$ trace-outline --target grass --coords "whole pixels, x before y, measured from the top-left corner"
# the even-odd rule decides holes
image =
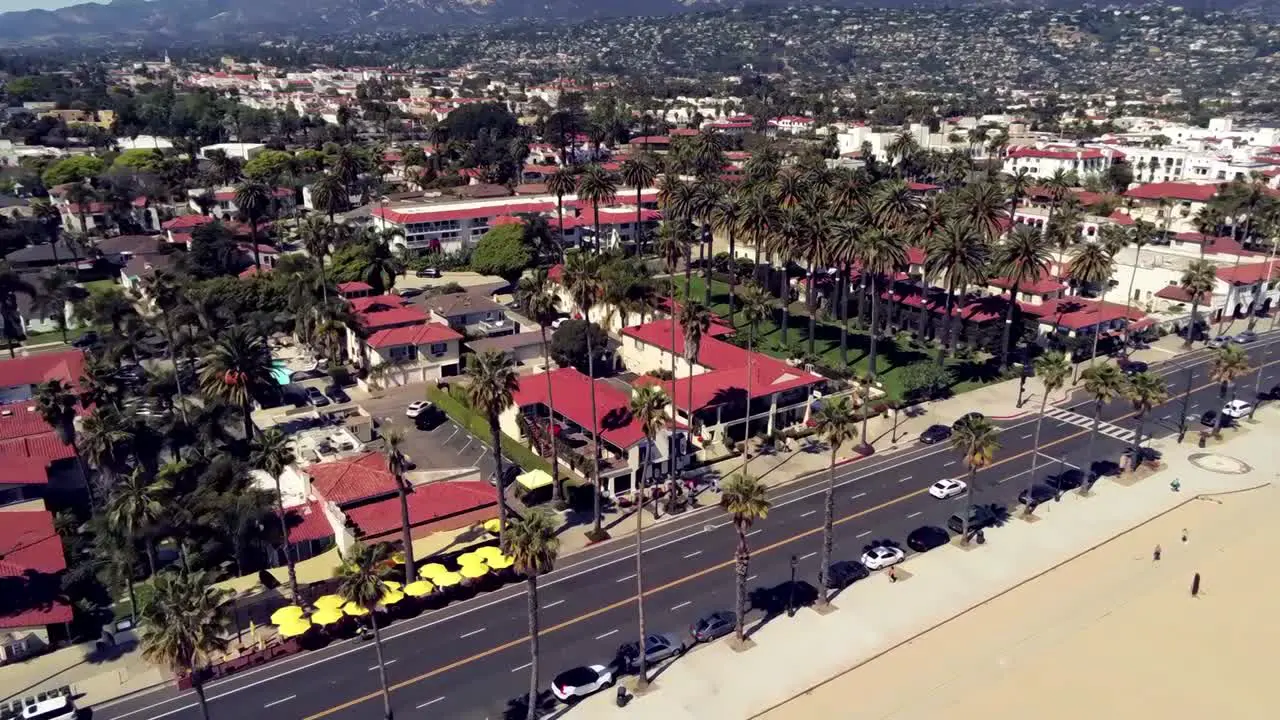
[[[772,315],[761,322],[756,331],[755,349],[768,355],[786,360],[808,352],[808,317],[800,303],[792,305],[786,336],[781,332],[781,307],[775,305]],[[877,379],[890,399],[900,399],[903,394],[902,375],[905,368],[916,363],[936,358],[936,348],[921,346],[898,337],[881,339],[877,345]],[[950,391],[957,394],[980,387],[1000,379],[997,368],[990,362],[949,358],[946,364],[955,379]],[[819,319],[815,324],[814,353],[829,367],[841,367],[840,338],[840,324]],[[867,334],[854,329],[851,322],[848,338],[848,367],[853,373],[864,374],[869,370],[870,342]],[[728,322],[729,287],[726,283],[712,280],[710,310]],[[691,283],[691,294],[696,301],[703,301],[706,286],[702,278],[694,276]],[[735,318],[735,335],[745,341],[750,330],[738,314]],[[677,278],[677,296],[684,297],[683,279]],[[882,305],[880,312],[886,312],[886,307]]]
[[[110,279],[102,279],[79,283],[84,289],[91,293],[102,293],[109,290],[122,287]]]
[[[455,422],[464,427],[477,438],[486,439],[491,438],[491,430],[486,419],[470,407],[466,402],[447,391],[434,386],[429,386],[427,392],[428,399],[444,412]],[[517,440],[505,434],[501,434],[502,449],[505,455],[526,470],[540,469],[550,474],[551,469],[550,463]],[[561,475],[569,484],[576,484],[577,478],[562,468]]]
[[[62,342],[62,333],[57,330],[49,332],[28,334],[26,338],[22,343],[26,346],[31,346],[48,343]],[[80,337],[85,333],[93,329],[87,326],[68,328],[66,336],[68,343],[72,342]]]

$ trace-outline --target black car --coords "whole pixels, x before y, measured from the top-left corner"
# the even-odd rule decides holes
[[[974,411],[976,412],[971,412],[964,415],[955,421],[951,426],[953,430],[959,427],[963,423],[970,421],[982,420],[986,418],[982,413]]]
[[[398,295],[402,298],[412,298],[421,295],[425,292],[425,288],[405,288],[397,291]]]
[[[330,400],[318,389],[314,387],[308,386],[305,390],[307,398],[307,402],[313,406],[318,407],[326,406],[330,404]]]
[[[1218,421],[1218,412],[1213,410],[1208,410],[1201,415],[1199,420],[1200,424],[1206,427],[1214,427]],[[1230,424],[1230,418],[1223,416],[1223,425],[1224,427]]]
[[[441,275],[439,269],[432,267],[417,270],[415,274],[417,278],[439,278]]]
[[[1121,366],[1124,373],[1128,375],[1133,375],[1149,371],[1149,367],[1148,363],[1140,361],[1127,361]]]
[[[945,425],[936,424],[931,426],[921,433],[920,440],[925,444],[930,445],[945,441],[952,435],[952,428]]]
[[[331,385],[325,388],[324,394],[335,403],[343,403],[350,402],[350,397],[342,388],[336,385]]]
[[[1267,399],[1280,399],[1280,385],[1276,385],[1263,393],[1262,398]]]
[[[969,506],[969,517],[968,528],[970,532],[982,529],[993,525],[995,521],[994,514],[987,506]],[[964,520],[959,513],[952,515],[947,521],[947,527],[953,532],[958,534],[964,531]]]
[[[869,576],[869,571],[862,563],[855,561],[839,561],[830,565],[828,569],[826,583],[828,589],[841,589]]]
[[[945,529],[935,526],[923,526],[911,532],[907,537],[906,541],[907,547],[916,552],[921,553],[946,545],[950,540],[950,536]]]
[[[1026,505],[1038,505],[1044,502],[1058,498],[1058,491],[1053,488],[1040,484],[1034,484],[1031,488],[1022,490],[1019,494],[1017,499],[1019,504]]]
[[[1057,475],[1049,477],[1045,482],[1046,486],[1060,492],[1080,487],[1084,481],[1084,476],[1083,471],[1076,469],[1069,469]]]
[[[708,642],[731,633],[734,629],[737,621],[737,614],[731,611],[716,611],[697,620],[690,627],[690,634],[696,642]]]

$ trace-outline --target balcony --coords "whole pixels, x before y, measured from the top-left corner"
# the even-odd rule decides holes
[[[476,330],[480,333],[487,336],[513,334],[516,330],[515,323],[504,317],[493,320],[482,320],[475,324]]]

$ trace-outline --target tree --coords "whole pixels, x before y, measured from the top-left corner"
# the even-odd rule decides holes
[[[710,213],[710,221],[713,231],[720,232],[727,237],[729,262],[736,264],[737,260],[735,238],[743,220],[745,203],[739,192],[732,192],[725,195],[716,202]],[[728,275],[729,279],[728,314],[729,324],[734,326],[737,272],[732,270]]]
[[[254,258],[255,267],[261,272],[261,267],[258,238],[258,227],[262,219],[269,213],[272,203],[272,190],[265,185],[257,182],[247,182],[238,186],[235,191],[235,202],[239,212],[245,219],[249,226]]]
[[[573,367],[584,373],[592,374],[595,356],[599,349],[604,347],[608,339],[607,334],[597,325],[581,319],[568,319],[552,333],[550,348],[551,357],[560,367]]]
[[[147,661],[188,675],[196,692],[201,714],[205,720],[210,718],[204,690],[203,667],[214,654],[224,651],[227,644],[222,634],[227,618],[225,599],[227,591],[215,587],[213,578],[202,572],[187,574],[162,573],[155,578],[152,597],[143,609],[142,620],[148,631],[142,635],[141,654]]]
[[[870,387],[875,381],[877,374],[877,355],[879,334],[878,311],[880,303],[878,280],[882,277],[888,278],[892,289],[892,279],[899,268],[907,264],[906,246],[900,235],[877,228],[871,228],[861,234],[855,246],[855,256],[861,265],[861,271],[869,277],[871,297],[871,329],[869,334],[870,342],[865,402],[869,402]],[[862,444],[863,451],[869,450],[866,434],[866,413],[864,413]]]
[[[997,437],[998,429],[985,417],[966,415],[955,424],[951,441],[951,446],[962,454],[968,473],[968,480],[965,491],[965,508],[962,514],[962,525],[961,542],[966,545],[969,541],[969,519],[975,491],[978,471],[991,465],[1000,446]]]
[[[1191,297],[1191,309],[1183,348],[1191,347],[1199,327],[1198,307],[1202,303],[1210,303],[1212,299],[1212,294],[1217,282],[1216,267],[1209,261],[1201,259],[1191,261],[1180,278],[1179,287]]]
[[[634,189],[636,205],[636,217],[635,221],[636,235],[636,254],[644,255],[644,245],[642,215],[643,211],[642,202],[642,191],[652,185],[658,176],[658,164],[656,159],[651,153],[643,152],[637,155],[626,158],[623,162],[620,169],[620,178],[625,185]]]
[[[690,433],[701,432],[696,426],[695,418],[696,410],[693,404],[694,370],[702,340],[711,327],[711,313],[706,307],[696,301],[686,298],[685,302],[681,305],[678,320],[683,335],[684,357],[688,369],[687,380],[687,403],[686,408]],[[671,491],[669,495],[673,504],[675,499],[677,470],[673,455],[669,466]]]
[[[1130,317],[1130,311],[1134,297],[1133,289],[1140,260],[1142,250],[1154,237],[1154,226],[1148,222],[1139,218],[1126,234],[1126,241],[1134,245],[1135,255],[1130,281],[1126,295],[1126,310],[1124,324],[1123,344],[1126,349],[1130,341],[1129,331]]]
[[[155,575],[158,570],[154,542],[159,525],[166,512],[163,501],[172,489],[164,480],[150,478],[143,468],[136,468],[114,484],[108,497],[107,508],[107,523],[124,537],[135,543],[142,542],[145,546],[151,574]]]
[[[578,184],[578,196],[581,201],[588,203],[591,207],[593,215],[593,239],[595,251],[599,252],[602,247],[600,235],[599,209],[601,205],[608,205],[616,200],[617,183],[614,177],[598,165],[591,165],[584,169]]]
[[[506,551],[506,530],[505,477],[499,416],[514,403],[513,394],[518,387],[519,381],[512,359],[507,353],[499,350],[491,350],[475,354],[466,365],[471,382],[467,389],[469,402],[487,421],[490,428],[495,470],[495,480],[500,527],[500,546]]]
[[[1225,400],[1229,390],[1231,393],[1231,399],[1235,400],[1235,380],[1249,372],[1250,368],[1248,355],[1243,348],[1237,345],[1227,345],[1214,350],[1209,370],[1209,379],[1219,384],[1219,400]],[[1215,437],[1220,435],[1224,416],[1223,412],[1218,412],[1213,431]]]
[[[471,269],[482,274],[496,275],[512,282],[531,264],[532,255],[524,242],[522,225],[511,224],[493,227],[482,236],[477,243],[470,260]]]
[[[7,263],[0,262],[0,325],[11,359],[15,357],[14,346],[26,337],[25,331],[18,303],[18,295],[34,298],[36,294],[35,288],[18,273],[10,268]]]
[[[744,460],[742,474],[746,476],[750,460],[750,443],[752,435],[750,429],[754,347],[759,324],[770,312],[770,298],[767,292],[759,285],[753,281],[743,287],[741,295],[741,314],[748,329],[747,380],[743,428],[743,450]]]
[[[828,444],[829,452],[828,479],[824,505],[822,546],[819,558],[819,604],[825,606],[828,602],[827,592],[828,584],[828,569],[830,564],[833,541],[835,474],[836,458],[840,448],[857,435],[857,421],[846,397],[839,397],[823,403],[814,418],[816,433]],[[868,409],[864,407],[864,418]]]
[[[564,196],[575,193],[577,188],[577,180],[575,175],[566,168],[561,167],[556,169],[546,180],[546,190],[556,197],[557,215],[559,235],[558,239],[561,250],[560,261],[564,262],[563,250],[564,246],[564,226],[563,203]]]
[[[957,294],[962,297],[967,286],[980,283],[986,276],[990,247],[972,225],[959,221],[950,221],[936,234],[930,237],[925,249],[926,253],[925,272],[930,277],[946,276],[946,296],[943,323],[943,336],[936,362],[941,366],[951,351],[953,339],[953,303]]]
[[[1022,286],[1037,282],[1049,274],[1051,256],[1048,244],[1041,233],[1031,226],[1017,225],[1013,231],[997,249],[995,255],[995,273],[1009,283],[1009,298],[1006,310],[1001,349],[1001,368],[1008,368],[1015,308],[1018,307],[1018,292]]]
[[[523,517],[513,521],[508,531],[508,553],[514,561],[513,567],[526,578],[529,632],[531,657],[527,720],[534,720],[537,716],[539,681],[539,641],[540,637],[539,620],[538,577],[552,571],[558,556],[559,542],[554,518],[545,509],[533,508]]]
[[[542,350],[549,416],[554,418],[555,406],[551,376],[551,348],[548,340],[547,327],[560,315],[559,297],[546,269],[537,269],[531,274],[521,278],[516,293],[519,303],[533,320],[538,324]],[[563,489],[560,482],[558,445],[553,438],[551,442],[552,494],[552,502],[558,509],[564,504]]]
[[[391,475],[396,486],[400,509],[402,534],[401,541],[404,560],[404,583],[408,584],[416,580],[416,568],[412,540],[412,529],[408,501],[409,495],[413,490],[413,486],[405,476],[409,464],[402,450],[404,435],[396,430],[385,434],[383,451],[386,461],[388,471]]]
[[[348,191],[341,177],[331,172],[324,175],[317,179],[310,188],[312,205],[317,211],[327,214],[330,223],[330,227],[334,227],[334,217],[336,213],[345,209],[349,201]]]
[[[74,155],[59,160],[48,166],[41,175],[41,180],[46,188],[52,188],[59,185],[76,182],[82,182],[95,178],[105,172],[107,168],[105,161],[98,157],[91,155]]]
[[[203,224],[195,228],[191,235],[190,251],[183,258],[190,273],[197,279],[202,280],[222,276],[234,276],[241,267],[241,252],[234,237],[228,228],[220,222],[216,221]]]
[[[1094,400],[1094,420],[1086,454],[1089,464],[1083,489],[1088,489],[1095,477],[1093,472],[1094,460],[1093,452],[1101,421],[1100,416],[1104,406],[1122,394],[1125,384],[1124,374],[1115,365],[1103,364],[1089,367],[1081,375],[1085,390]]]
[[[251,414],[255,399],[265,394],[275,383],[270,352],[261,336],[245,326],[235,326],[230,328],[220,337],[216,339],[211,349],[205,356],[200,376],[201,390],[209,396],[241,409],[245,442],[252,442],[254,435],[254,425]]]
[[[371,286],[375,294],[382,294],[388,292],[394,288],[397,276],[402,272],[402,267],[398,259],[394,256],[386,243],[376,239],[371,239],[364,244],[367,260],[363,280]]]
[[[734,555],[735,565],[735,605],[736,613],[735,638],[740,647],[745,641],[745,616],[748,610],[746,584],[749,573],[750,551],[747,539],[749,530],[754,523],[767,517],[771,504],[767,497],[767,487],[755,477],[744,474],[734,474],[722,484],[720,505],[730,517],[737,535],[737,542]]]
[[[384,708],[384,719],[389,720],[393,717],[380,633],[375,609],[386,592],[385,578],[390,571],[390,547],[384,543],[369,545],[357,543],[349,549],[338,572],[338,594],[347,601],[368,611],[367,617],[373,632]],[[503,529],[504,534],[507,529],[504,522]]]
[[[906,366],[900,375],[899,380],[903,389],[904,397],[912,401],[936,398],[946,392],[955,381],[954,375],[949,368],[938,366],[935,362],[921,361]]]
[[[590,312],[600,296],[603,284],[600,257],[580,249],[568,256],[564,269],[563,283],[585,321],[590,322]],[[598,443],[593,443],[592,462],[592,479],[594,490],[594,524],[590,536],[595,542],[609,537],[602,527],[602,517]],[[591,430],[594,439],[598,440],[600,427],[597,410],[594,370],[594,346],[592,332],[586,331],[587,373],[590,380]]]
[[[1141,372],[1131,376],[1124,389],[1124,394],[1131,402],[1137,417],[1137,427],[1132,452],[1131,469],[1136,471],[1140,464],[1141,457],[1140,453],[1146,421],[1151,410],[1168,400],[1167,386],[1162,376],[1149,372]]]
[[[1070,278],[1080,285],[1098,286],[1102,288],[1100,303],[1105,302],[1106,292],[1109,287],[1111,277],[1115,264],[1113,257],[1107,249],[1098,243],[1087,243],[1080,246],[1072,256],[1069,272]],[[1096,324],[1093,329],[1092,347],[1090,359],[1091,365],[1096,361],[1098,343],[1103,329]]]
[[[251,465],[269,475],[273,480],[275,487],[276,512],[280,526],[282,549],[287,564],[291,597],[296,604],[302,601],[297,581],[295,561],[289,537],[289,528],[281,488],[281,477],[289,466],[295,462],[289,437],[277,427],[265,429],[254,441],[250,458]]]
[[[1051,394],[1062,388],[1071,373],[1071,363],[1061,352],[1047,352],[1035,360],[1036,376],[1040,379],[1043,389],[1040,412],[1037,416],[1033,444],[1031,472],[1028,481],[1026,513],[1030,514],[1033,510],[1031,489],[1035,484],[1039,456],[1040,434],[1045,411]]]
[[[646,631],[644,609],[644,586],[642,532],[643,512],[648,476],[654,464],[652,459],[657,434],[667,423],[666,407],[669,401],[664,391],[654,386],[637,387],[630,398],[629,409],[632,417],[642,429],[650,454],[640,468],[636,482],[636,531],[635,552],[639,648],[645,648]],[[641,650],[639,657],[638,685],[642,689],[648,686],[646,654]],[[673,467],[676,459],[672,456],[669,461]]]

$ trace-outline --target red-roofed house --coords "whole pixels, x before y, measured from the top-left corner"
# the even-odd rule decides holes
[[[84,476],[72,445],[63,442],[35,409],[34,397],[38,384],[52,380],[59,380],[74,387],[79,385],[85,358],[78,349],[64,352],[38,354],[20,358],[0,360],[0,507],[34,502],[33,507],[43,508],[42,499],[54,493],[81,494],[85,487]]]
[[[351,300],[366,297],[372,294],[373,288],[367,283],[360,281],[341,282],[337,287],[339,292],[344,299]]]
[[[512,407],[502,413],[499,419],[502,430],[512,437],[529,441],[546,456],[550,456],[549,438],[553,433],[566,446],[588,459],[597,440],[601,456],[601,487],[610,496],[632,491],[639,470],[646,461],[654,465],[647,477],[660,478],[668,471],[667,459],[671,438],[669,429],[660,431],[653,446],[646,442],[642,428],[629,411],[630,394],[605,380],[592,380],[574,368],[560,368],[549,372],[521,376]],[[686,432],[676,430],[676,469],[686,467],[689,448]],[[555,408],[553,423],[549,423],[548,379]],[[591,386],[595,386],[595,418],[592,422]],[[569,462],[562,453],[561,461]]]
[[[229,220],[237,218],[239,214],[239,209],[235,201],[236,191],[235,187],[222,187],[210,191],[206,189],[193,189],[188,191],[188,204],[194,212],[204,212],[197,199],[206,195],[211,197],[210,214],[222,220]],[[295,203],[295,194],[293,188],[279,187],[273,190],[271,196],[272,201],[275,205],[274,211],[269,215],[284,216],[292,213]]]
[[[8,511],[0,514],[0,634],[0,664],[15,661],[49,647],[51,630],[56,633],[73,619],[72,605],[61,591],[61,574],[66,568],[64,552],[61,540],[55,530],[51,512],[42,510]]]
[[[1012,147],[1006,153],[1003,163],[1003,169],[1006,173],[1015,174],[1020,170],[1026,168],[1034,177],[1045,178],[1053,176],[1057,171],[1074,172],[1080,176],[1105,172],[1115,159],[1120,159],[1123,155],[1111,149],[1063,146],[1046,146],[1044,147]]]
[[[1218,186],[1214,184],[1202,184],[1182,182],[1158,182],[1134,186],[1125,192],[1124,196],[1133,200],[1133,206],[1129,214],[1136,219],[1144,219],[1159,228],[1167,227],[1171,232],[1195,231],[1194,218],[1218,192]],[[1160,206],[1162,200],[1169,204],[1166,208]]]
[[[347,349],[350,357],[358,358],[369,373],[356,381],[365,390],[430,381],[459,374],[460,343],[464,336],[445,325],[434,321],[421,307],[409,304],[402,296],[382,295],[356,298],[350,301],[355,323],[347,328]]]

